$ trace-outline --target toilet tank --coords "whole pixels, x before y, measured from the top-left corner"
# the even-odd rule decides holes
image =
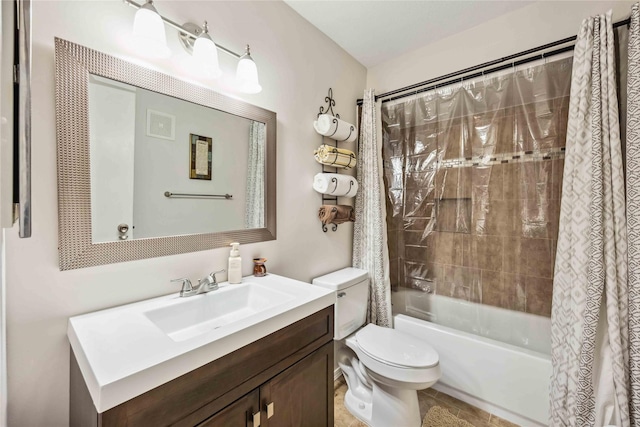
[[[334,317],[335,321],[334,334],[334,339],[338,340],[343,339],[355,331],[361,326],[366,323],[366,316],[368,303],[369,289],[369,277],[367,271],[350,267],[313,279],[312,284],[318,286],[333,290],[336,294],[336,300]]]

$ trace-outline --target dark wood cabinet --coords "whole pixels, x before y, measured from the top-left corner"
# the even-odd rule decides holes
[[[333,344],[328,343],[291,367],[276,376],[255,390],[244,396],[202,423],[197,427],[325,427],[333,425]]]
[[[333,425],[333,349],[332,343],[324,346],[320,349],[272,379],[260,388],[260,395],[261,405],[264,415],[262,427],[317,427]],[[326,373],[330,372],[329,378]]]
[[[97,413],[92,403],[73,353],[71,357],[71,384],[70,427],[97,426],[101,427],[162,426],[191,427],[195,426],[248,427],[264,427],[328,427],[333,425],[333,306],[330,306],[248,345],[102,413]]]

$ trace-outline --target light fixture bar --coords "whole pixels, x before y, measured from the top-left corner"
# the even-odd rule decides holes
[[[186,34],[194,39],[194,41],[199,36],[190,31],[185,29],[182,25],[180,25],[169,19],[159,14],[162,20],[168,25],[174,28],[180,32]],[[225,53],[237,59],[240,59],[242,55],[236,53],[216,43],[216,47]],[[127,4],[132,7],[136,9],[141,9],[142,5],[132,0],[123,0],[123,3]]]

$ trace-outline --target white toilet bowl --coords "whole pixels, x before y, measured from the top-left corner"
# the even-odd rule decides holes
[[[337,361],[347,382],[348,389],[345,395],[345,405],[352,414],[371,427],[420,427],[422,422],[418,405],[417,390],[428,388],[441,377],[438,354],[433,348],[420,339],[396,330],[369,324],[361,328],[366,322],[366,315],[369,287],[368,272],[353,268],[346,268],[312,280],[313,284],[334,290],[336,294],[334,339],[338,340],[345,339],[346,346],[338,352]]]
[[[349,411],[359,419],[372,427],[416,427],[422,424],[418,403],[417,390],[428,388],[440,378],[441,374],[437,353],[429,346],[413,337],[398,331],[369,324],[346,339],[347,348],[341,349],[338,355],[338,362],[347,382],[348,388],[345,398],[345,405]]]

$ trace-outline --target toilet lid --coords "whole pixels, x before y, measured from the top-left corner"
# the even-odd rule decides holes
[[[382,327],[373,324],[369,324],[356,333],[356,339],[361,350],[371,357],[382,363],[394,366],[408,368],[427,368],[437,365],[439,361],[439,357],[436,351],[429,345],[417,338],[410,335],[393,329]]]

